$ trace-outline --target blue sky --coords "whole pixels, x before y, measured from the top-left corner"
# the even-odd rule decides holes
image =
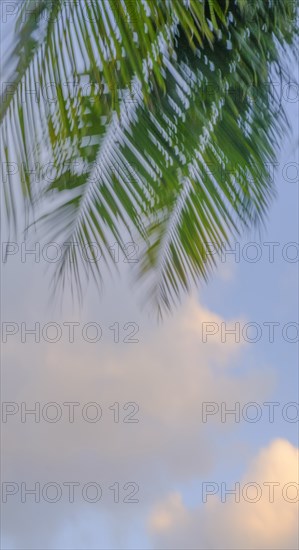
[[[78,497],[73,505],[65,500],[55,504],[20,502],[19,492],[2,505],[2,548],[108,549],[239,548],[297,548],[298,507],[277,498],[271,510],[267,502],[252,504],[249,511],[243,502],[234,508],[229,501],[222,509],[217,495],[204,505],[201,498],[202,483],[206,481],[231,484],[250,480],[261,484],[264,480],[282,483],[297,481],[298,423],[285,422],[280,411],[288,402],[298,402],[298,344],[283,341],[281,329],[284,324],[298,321],[298,262],[288,262],[281,256],[284,244],[298,241],[298,178],[292,182],[283,177],[285,164],[295,162],[298,170],[298,102],[285,104],[291,121],[292,135],[285,139],[278,157],[279,166],[275,175],[278,196],[271,206],[262,236],[250,233],[240,241],[241,249],[252,240],[262,246],[263,258],[258,263],[228,261],[220,264],[208,284],[201,284],[162,325],[158,326],[146,307],[140,308],[140,292],[132,283],[129,269],[122,264],[120,279],[107,279],[104,294],[100,297],[90,283],[82,309],[74,308],[68,298],[61,309],[49,302],[49,274],[44,261],[36,263],[30,258],[23,264],[19,252],[2,265],[2,321],[16,323],[19,331],[2,344],[2,401],[32,406],[36,401],[41,403],[75,401],[80,403],[99,402],[103,410],[103,419],[94,425],[83,420],[80,413],[72,425],[64,417],[58,423],[22,421],[20,414],[10,415],[6,424],[2,424],[2,480],[29,483],[54,481],[61,484],[71,479],[79,483],[100,480],[105,494],[99,505],[84,502]],[[61,328],[66,321],[79,323],[98,322],[104,331],[98,344],[87,343],[79,334],[72,345],[65,336],[54,345],[42,339],[38,344],[30,336],[24,344],[20,338],[20,324],[56,322]],[[259,343],[235,344],[230,340],[221,344],[218,333],[202,343],[202,326],[204,322],[233,324],[266,321],[280,322],[274,343],[269,343],[266,328]],[[221,421],[219,414],[202,423],[202,404],[207,401],[226,404],[255,402],[262,408],[264,401],[279,402],[274,422],[270,424],[265,415],[258,423]],[[140,486],[140,502],[136,505],[112,504],[109,484],[136,481]],[[138,424],[113,423],[109,406],[119,401],[122,415],[124,403],[135,402],[140,408]],[[138,344],[128,344],[123,342],[128,321],[139,325]],[[274,263],[268,262],[266,249],[261,242],[280,242],[276,250]],[[110,326],[116,322],[120,324],[121,342],[114,344]]]

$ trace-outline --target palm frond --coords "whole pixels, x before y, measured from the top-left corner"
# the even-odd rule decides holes
[[[96,243],[107,265],[111,264],[110,236],[124,249],[124,234],[143,240],[144,252],[138,267],[138,276],[150,278],[150,294],[160,310],[169,309],[198,277],[207,278],[215,263],[215,257],[207,253],[208,242],[218,249],[247,227],[262,222],[275,189],[269,175],[281,137],[287,131],[288,123],[279,98],[269,83],[274,74],[283,79],[289,78],[288,52],[296,49],[296,5],[279,0],[273,1],[256,0],[253,13],[252,3],[245,0],[96,0],[92,2],[39,1],[35,12],[22,23],[22,16],[27,7],[27,0],[22,5],[13,52],[17,67],[9,78],[11,94],[3,99],[0,115],[3,154],[7,162],[15,161],[22,166],[20,181],[26,204],[42,204],[43,213],[41,221],[51,238],[58,238],[67,243],[54,280],[54,286],[70,277],[80,291],[84,276],[92,275],[101,284],[102,270],[97,262],[83,263],[75,244]],[[8,220],[12,219],[16,201],[11,179],[5,178],[4,187]],[[41,90],[55,90],[55,101],[40,93],[37,103],[26,93],[38,82]],[[42,181],[44,164],[52,166],[51,182]],[[31,163],[38,164],[39,178],[30,176]]]

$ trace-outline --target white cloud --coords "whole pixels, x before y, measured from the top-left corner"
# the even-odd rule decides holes
[[[176,525],[185,525],[188,521],[188,512],[184,506],[181,494],[177,492],[171,494],[161,503],[156,506],[150,517],[149,524],[150,530],[157,533],[167,533],[176,528]]]
[[[235,548],[250,549],[265,549],[298,548],[298,529],[299,525],[298,514],[298,449],[284,439],[276,439],[258,453],[240,483],[240,502],[236,502],[236,495],[227,495],[224,503],[218,494],[208,496],[205,504],[201,503],[196,509],[188,509],[183,503],[180,493],[171,494],[154,506],[149,518],[148,524],[157,548],[190,548],[194,549],[203,548],[231,549]],[[225,485],[230,489],[235,488],[235,484],[231,482]],[[259,500],[254,501],[258,490],[260,490]],[[273,493],[270,493],[269,483],[278,485],[272,485]]]
[[[144,523],[148,509],[164,494],[180,484],[193,482],[194,477],[208,475],[219,462],[218,433],[231,433],[235,425],[222,425],[219,418],[207,426],[202,423],[202,401],[260,401],[266,399],[275,380],[261,364],[244,371],[246,346],[229,341],[223,344],[218,333],[206,343],[202,343],[202,323],[206,321],[220,323],[223,319],[200,305],[194,296],[186,300],[181,309],[161,326],[156,326],[138,313],[131,294],[124,287],[107,290],[102,302],[96,301],[92,293],[83,313],[77,319],[82,323],[96,319],[103,328],[103,339],[97,344],[90,344],[79,338],[71,345],[64,340],[55,344],[21,344],[17,334],[4,349],[2,380],[4,401],[26,402],[29,409],[37,400],[41,403],[76,401],[81,405],[94,401],[99,403],[103,410],[102,420],[96,424],[85,422],[80,413],[73,425],[64,419],[54,424],[42,421],[36,424],[30,416],[25,424],[21,423],[19,413],[13,416],[2,426],[4,447],[2,479],[44,483],[48,481],[99,481],[105,490],[99,506],[81,502],[49,504],[21,504],[17,495],[3,508],[3,527],[7,537],[12,541],[10,548],[68,548],[78,539],[78,547],[103,548],[133,548],[131,526],[135,533]],[[74,320],[73,313],[58,319],[53,315],[47,318],[45,309],[39,306],[38,296],[44,296],[46,285],[41,278],[33,281],[29,270],[28,277],[23,283],[26,287],[26,299],[22,302],[24,287],[15,286],[9,290],[15,301],[21,304],[17,319],[15,309],[6,304],[5,318],[32,322],[36,317],[40,322]],[[130,506],[120,503],[117,509],[111,499],[112,492],[107,488],[115,482],[137,481],[140,485],[139,504]],[[139,323],[138,344],[113,344],[110,327],[117,320],[121,325],[133,320]],[[140,405],[139,424],[112,423],[113,412],[108,408],[116,402],[122,404],[133,401]],[[86,528],[86,516],[99,515],[110,528],[103,538],[103,524],[91,525],[92,537],[84,539]],[[35,296],[33,314],[30,308],[30,297]],[[145,532],[143,528],[143,546],[148,547]],[[179,514],[180,502],[174,503]],[[135,547],[140,548],[141,542],[139,537]],[[246,459],[246,447],[242,453]],[[72,531],[72,540],[67,539]]]

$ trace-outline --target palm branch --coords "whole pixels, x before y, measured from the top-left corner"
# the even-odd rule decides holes
[[[171,309],[184,291],[201,278],[206,279],[217,261],[215,255],[208,253],[210,243],[218,251],[247,228],[262,223],[275,190],[271,173],[280,141],[289,125],[272,79],[290,80],[291,53],[297,51],[296,10],[295,2],[256,0],[97,0],[89,1],[39,0],[29,14],[30,0],[21,0],[16,22],[13,48],[7,58],[14,71],[6,70],[8,87],[1,100],[1,153],[6,162],[16,162],[19,167],[19,187],[7,175],[3,184],[4,210],[8,226],[15,227],[17,203],[21,192],[26,214],[43,211],[38,220],[51,240],[58,239],[66,244],[54,276],[54,286],[70,281],[79,294],[91,274],[100,286],[102,279],[102,263],[84,261],[78,249],[88,243],[95,243],[108,266],[112,266],[111,238],[125,251],[127,236],[142,243],[142,255],[136,269],[138,277],[147,279],[148,290],[160,312]],[[51,166],[51,182],[43,177],[44,166]],[[39,171],[39,177],[32,173],[32,166]],[[37,89],[37,100],[30,91]]]

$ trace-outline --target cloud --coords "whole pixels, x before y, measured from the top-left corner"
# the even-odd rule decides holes
[[[260,549],[298,548],[298,449],[284,439],[276,439],[260,451],[252,461],[240,484],[240,502],[236,502],[237,497],[233,494],[225,496],[223,490],[223,503],[219,494],[208,496],[206,504],[201,503],[196,509],[188,509],[183,502],[182,495],[178,492],[171,494],[155,505],[151,512],[148,523],[156,548],[185,548]],[[230,490],[235,488],[235,484],[231,481],[225,485]]]
[[[176,525],[185,525],[189,522],[188,513],[183,503],[182,497],[180,493],[176,492],[170,495],[161,503],[156,506],[150,517],[149,524],[150,530],[156,533],[161,534],[169,532],[176,528]]]
[[[22,267],[22,285],[9,286],[4,318],[32,325],[37,318],[41,325],[54,320],[61,325],[67,320],[80,322],[80,329],[74,343],[69,343],[64,332],[61,341],[53,344],[44,341],[21,343],[19,334],[11,337],[3,348],[2,401],[25,402],[29,409],[38,401],[41,407],[52,401],[62,406],[63,418],[55,424],[42,419],[35,423],[33,415],[28,415],[26,423],[20,422],[20,410],[2,426],[4,448],[2,480],[33,483],[76,481],[82,485],[91,481],[98,482],[103,489],[103,497],[98,504],[85,503],[80,497],[71,504],[64,499],[54,505],[44,502],[37,504],[29,496],[26,503],[20,503],[20,493],[8,498],[8,503],[3,506],[3,529],[9,548],[103,548],[148,547],[144,524],[148,511],[161,496],[184,484],[191,484],[198,475],[209,476],[219,462],[221,444],[218,440],[219,435],[233,432],[235,425],[221,424],[219,416],[208,426],[202,422],[202,402],[207,401],[257,401],[265,399],[276,381],[263,364],[246,370],[246,346],[228,341],[223,344],[218,333],[205,344],[202,340],[202,323],[207,321],[220,324],[223,319],[200,304],[196,296],[188,298],[180,310],[158,327],[135,307],[133,294],[121,285],[108,287],[100,303],[91,288],[83,313],[75,317],[70,308],[63,317],[47,316],[47,309],[41,305],[47,291],[46,282],[36,273],[33,279],[27,265]],[[139,504],[130,504],[119,502],[116,507],[110,487],[116,482],[122,487],[130,480],[139,484]],[[94,345],[83,340],[81,332],[84,322],[97,321],[103,329],[102,340]],[[92,423],[83,418],[82,407],[89,402],[97,402],[103,410],[100,422]],[[137,322],[139,343],[129,344],[123,342],[124,326],[127,321]],[[128,402],[137,402],[139,423],[124,423],[123,418],[133,410],[123,408]],[[65,402],[78,402],[74,424],[67,420]],[[111,326],[118,322],[121,333],[120,343],[114,343]],[[114,422],[114,415],[119,402],[120,422]],[[10,309],[9,298],[20,306],[17,312],[14,304]],[[180,501],[172,504],[179,514]],[[246,458],[246,444],[241,455]],[[95,523],[94,516],[101,518]]]

